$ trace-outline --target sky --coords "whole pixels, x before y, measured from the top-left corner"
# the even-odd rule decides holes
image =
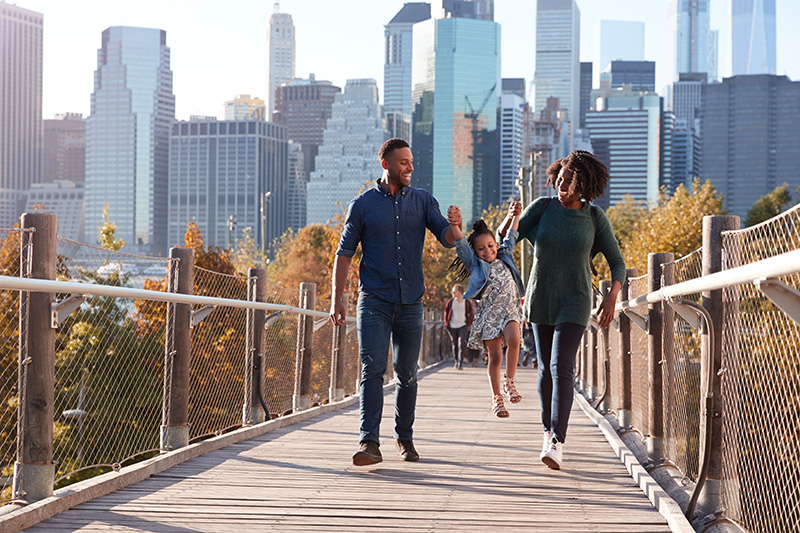
[[[111,26],[123,25],[166,29],[171,56],[177,119],[186,120],[192,115],[222,116],[222,103],[241,93],[264,99],[266,80],[266,33],[274,2],[261,0],[228,0],[224,2],[201,0],[15,0],[11,3],[44,14],[43,117],[52,118],[56,113],[77,112],[88,117],[102,31]],[[296,31],[296,76],[307,78],[310,72],[341,87],[351,78],[375,78],[382,96],[383,82],[384,26],[402,8],[403,0],[280,0],[280,11],[292,15]],[[668,70],[667,0],[576,0],[581,13],[581,61],[592,61],[595,25],[601,19],[645,22],[645,60],[656,61],[656,90],[660,92],[670,81]],[[524,78],[529,84],[534,74],[536,0],[495,0],[495,21],[501,25],[502,77]],[[800,82],[800,34],[796,27],[800,17],[800,3],[796,0],[777,0],[777,72]],[[711,0],[711,29],[720,30],[719,72],[723,78],[731,75],[730,0]]]

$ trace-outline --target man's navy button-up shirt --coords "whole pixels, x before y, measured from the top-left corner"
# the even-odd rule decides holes
[[[405,186],[393,196],[377,181],[375,187],[366,191],[351,201],[348,208],[343,231],[336,254],[352,258],[360,242],[362,247],[362,255],[359,272],[359,290],[396,304],[410,304],[420,300],[425,291],[422,263],[422,256],[426,228],[430,230],[445,247],[452,247],[444,237],[450,225],[440,212],[438,201],[427,191]]]

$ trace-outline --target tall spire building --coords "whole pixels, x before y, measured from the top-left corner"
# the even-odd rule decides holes
[[[42,124],[42,102],[43,18],[41,14],[0,1],[0,227],[12,227],[24,206],[24,194],[32,184],[41,182],[43,129]]]
[[[732,0],[732,75],[753,74],[776,74],[776,0]]]
[[[117,26],[103,30],[91,102],[91,113],[86,125],[86,234],[90,239],[103,223],[102,217],[104,206],[108,202],[111,216],[117,226],[117,236],[125,240],[127,251],[157,254],[167,254],[169,128],[175,117],[175,98],[172,91],[172,72],[170,68],[170,51],[166,43],[166,31],[157,29]]]
[[[292,18],[290,14],[279,12],[279,1],[274,4],[274,12],[270,18],[267,39],[268,58],[267,73],[267,120],[272,120],[272,115],[275,110],[275,89],[295,77],[295,30]]]
[[[412,111],[411,90],[412,46],[412,29],[414,24],[430,18],[431,4],[423,2],[411,2],[403,5],[401,9],[385,27],[384,99],[384,111],[389,112],[400,112],[410,115]]]
[[[717,81],[718,74],[718,32],[710,29],[710,0],[670,0],[668,6],[668,32],[671,49],[670,56],[672,81],[677,81],[681,73],[706,73],[709,82]]]
[[[571,124],[574,120],[576,127],[579,119],[580,91],[580,63],[579,59],[580,25],[580,13],[575,0],[537,0],[535,72],[534,77],[534,95],[533,108],[536,113],[547,107],[548,98],[558,98],[562,109],[567,110]],[[575,128],[573,125],[570,129],[570,138]]]

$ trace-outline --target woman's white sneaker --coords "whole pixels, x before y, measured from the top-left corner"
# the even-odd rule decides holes
[[[562,450],[563,444],[557,441],[556,437],[554,435],[551,439],[548,450],[541,459],[543,463],[552,469],[560,469],[562,461]]]
[[[539,456],[541,461],[549,449],[551,436],[549,429],[548,431],[544,431],[543,436],[543,440],[542,449]]]

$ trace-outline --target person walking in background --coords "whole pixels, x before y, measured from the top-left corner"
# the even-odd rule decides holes
[[[605,296],[597,312],[600,328],[607,327],[613,318],[616,300],[625,278],[625,264],[610,222],[601,208],[591,205],[592,201],[603,194],[609,178],[605,165],[593,154],[578,150],[555,162],[547,170],[548,184],[557,191],[557,199],[539,198],[526,207],[519,221],[519,237],[528,239],[534,246],[533,262],[524,303],[524,318],[532,323],[538,359],[538,388],[544,434],[540,458],[549,468],[560,469],[572,403],[575,359],[578,348],[592,311],[593,293],[590,262],[595,252],[602,252],[609,264],[613,282],[609,294]]]
[[[384,173],[374,187],[355,198],[349,204],[333,267],[331,317],[334,324],[344,326],[346,315],[342,295],[352,258],[360,243],[362,250],[359,273],[359,295],[357,307],[357,330],[362,368],[360,384],[360,426],[359,449],[351,459],[356,466],[372,465],[381,461],[379,430],[383,409],[383,377],[386,369],[390,342],[393,350],[393,367],[396,380],[395,397],[395,440],[400,455],[404,461],[419,461],[419,455],[414,447],[412,426],[414,421],[417,392],[417,366],[423,330],[423,309],[421,299],[425,291],[422,264],[422,253],[427,228],[446,247],[452,247],[455,241],[451,224],[442,215],[437,201],[429,192],[411,187],[410,180],[413,170],[413,157],[407,141],[395,138],[385,141],[378,153]]]
[[[521,277],[512,255],[513,249],[517,241],[517,228],[522,204],[511,202],[508,213],[499,230],[508,234],[499,247],[495,236],[483,220],[476,221],[468,239],[461,233],[461,215],[458,207],[451,206],[448,211],[448,217],[456,242],[457,257],[450,268],[456,268],[460,278],[464,279],[469,275],[469,284],[464,297],[477,299],[476,311],[468,342],[470,346],[488,353],[488,372],[492,396],[491,410],[497,417],[505,418],[510,415],[503,402],[503,394],[512,404],[523,400],[515,385],[515,376],[520,346],[520,325],[522,321],[522,309],[520,299],[523,288]],[[507,344],[506,369],[501,388],[500,377],[503,355],[502,350]]]
[[[463,364],[467,349],[467,339],[470,327],[473,321],[474,313],[472,301],[464,298],[464,289],[462,285],[458,284],[453,286],[451,291],[452,297],[446,301],[444,319],[446,327],[451,339],[454,357],[455,361],[454,365],[458,370],[462,370]]]

